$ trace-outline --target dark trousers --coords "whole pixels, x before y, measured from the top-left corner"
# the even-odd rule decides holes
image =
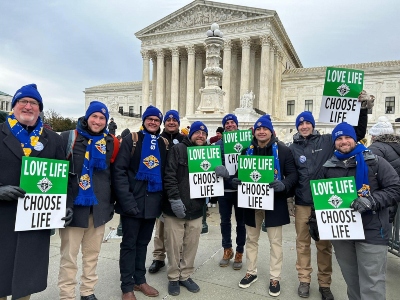
[[[237,192],[225,192],[223,196],[218,198],[220,218],[222,219],[220,224],[222,237],[222,246],[224,249],[232,247],[231,231],[232,225],[231,223],[232,207],[233,205],[235,212],[236,224],[236,245],[237,243],[236,252],[244,253],[244,248],[246,237],[246,232],[244,218],[244,209],[237,206]]]
[[[120,271],[121,289],[123,293],[125,293],[133,291],[134,284],[139,285],[146,282],[145,273],[146,275],[146,269],[145,264],[147,252],[147,247],[151,239],[152,234],[156,218],[152,219],[133,218],[131,217],[121,216],[121,220],[123,229],[123,234],[122,241],[120,245]]]

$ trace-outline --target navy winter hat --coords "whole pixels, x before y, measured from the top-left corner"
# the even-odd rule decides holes
[[[27,97],[33,98],[39,102],[39,105],[40,111],[43,111],[43,105],[42,98],[40,94],[37,89],[37,85],[35,84],[27,84],[29,85],[22,86],[15,94],[12,100],[12,108],[16,105],[17,101],[22,98]]]
[[[355,142],[357,142],[357,137],[354,128],[349,124],[345,122],[341,122],[343,123],[340,123],[333,129],[332,134],[332,140],[334,144],[336,140],[336,139],[341,136],[348,136],[354,139]]]
[[[161,111],[157,108],[151,105],[147,107],[142,116],[142,121],[144,121],[147,117],[152,116],[158,117],[160,119],[160,123],[163,119],[163,115]]]
[[[217,132],[221,133],[222,135],[224,131],[224,128],[220,127],[218,127],[216,131]]]
[[[177,121],[180,126],[180,123],[179,112],[175,110],[170,110],[165,114],[163,122],[165,125],[165,123],[168,119],[173,118]]]
[[[225,127],[225,123],[229,120],[233,120],[236,124],[238,127],[238,121],[237,117],[233,114],[227,114],[222,120],[222,126]]]
[[[197,131],[201,130],[205,132],[208,136],[208,130],[204,123],[200,121],[196,121],[191,125],[190,129],[189,136],[188,134],[189,140],[193,134]]]
[[[315,127],[315,121],[313,116],[311,112],[309,111],[304,111],[297,116],[296,121],[296,129],[298,129],[299,125],[304,121],[310,122],[312,125],[314,129]]]
[[[102,113],[105,117],[106,118],[106,122],[108,122],[109,116],[109,114],[107,106],[103,103],[99,101],[95,100],[91,102],[90,102],[89,106],[85,114],[85,119],[88,120],[88,119],[93,113],[98,112]]]
[[[271,115],[263,115],[256,121],[253,128],[254,128],[254,132],[257,128],[262,127],[264,127],[269,129],[273,135],[274,131],[274,130],[270,116]]]

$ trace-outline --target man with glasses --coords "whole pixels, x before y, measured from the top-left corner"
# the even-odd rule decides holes
[[[156,218],[160,216],[163,197],[163,176],[168,147],[168,143],[160,134],[160,127],[163,116],[160,110],[153,106],[149,106],[142,115],[143,129],[137,133],[137,140],[134,141],[132,134],[126,136],[122,141],[119,153],[113,165],[113,179],[115,194],[117,195],[116,212],[120,214],[123,230],[123,235],[120,250],[120,265],[122,300],[135,300],[134,290],[139,291],[150,297],[155,297],[160,294],[156,289],[147,284],[145,276],[146,270],[145,265],[148,243],[150,242]]]
[[[156,223],[156,229],[154,237],[154,248],[153,255],[154,259],[153,262],[149,268],[149,273],[157,273],[161,268],[165,266],[165,262],[164,262],[166,255],[165,256],[164,235],[164,224],[163,219],[157,218]],[[161,136],[167,139],[171,147],[176,144],[182,142],[184,135],[179,132],[180,121],[179,112],[175,110],[170,110],[165,114],[164,119],[164,129]]]
[[[43,102],[35,84],[30,84],[20,88],[15,94],[12,100],[12,112],[7,117],[4,123],[0,125],[0,165],[3,169],[0,173],[0,238],[3,242],[0,248],[0,299],[5,300],[10,294],[13,299],[28,300],[31,294],[40,292],[46,289],[47,281],[49,258],[50,229],[43,230],[23,231],[15,232],[15,226],[18,198],[23,198],[26,192],[19,187],[20,183],[22,156],[63,160],[65,156],[61,137],[54,132],[45,128],[39,115],[43,108]]]

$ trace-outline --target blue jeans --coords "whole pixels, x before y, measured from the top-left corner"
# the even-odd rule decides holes
[[[246,237],[246,232],[244,218],[244,209],[237,206],[237,192],[225,192],[223,196],[218,198],[219,207],[219,211],[221,219],[220,228],[221,226],[222,242],[223,249],[232,248],[232,241],[231,236],[232,226],[231,222],[232,208],[233,205],[235,212],[236,224],[236,245],[237,243],[236,252],[244,253],[244,248]]]

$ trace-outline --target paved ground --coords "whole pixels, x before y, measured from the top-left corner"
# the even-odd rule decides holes
[[[268,296],[269,276],[269,245],[266,233],[262,233],[260,240],[258,264],[258,281],[247,289],[241,289],[237,284],[245,274],[245,268],[236,272],[231,266],[224,268],[219,267],[218,263],[222,256],[221,237],[220,233],[218,208],[210,208],[210,215],[208,219],[209,233],[201,236],[200,243],[195,263],[196,271],[192,277],[201,288],[200,292],[195,294],[188,292],[185,288],[181,288],[181,294],[175,297],[168,295],[167,288],[166,266],[157,274],[146,274],[147,282],[159,290],[160,295],[154,299],[219,299],[224,300],[239,299],[243,300],[264,299],[302,299],[297,296],[298,281],[295,266],[296,257],[295,246],[295,231],[293,223],[284,227],[284,258],[281,285],[281,295],[277,297]],[[99,279],[95,293],[99,300],[117,300],[121,298],[119,275],[119,248],[120,238],[115,237],[115,229],[118,224],[119,217],[117,214],[112,221],[107,224],[105,238],[112,237],[103,243],[98,268]],[[60,240],[58,234],[51,238],[51,254],[48,284],[48,288],[41,293],[32,296],[31,300],[54,300],[58,299],[57,281],[60,255],[59,250]],[[388,257],[387,280],[387,300],[399,299],[400,291],[399,277],[400,271],[400,258],[389,253]],[[331,288],[336,300],[346,299],[346,286],[342,278],[336,259],[333,258],[333,282]],[[312,278],[310,300],[321,299],[318,289],[316,274],[314,271]],[[146,266],[150,266],[152,259],[153,242],[149,244]],[[140,300],[151,299],[136,291],[136,297]],[[315,247],[312,247],[313,264],[314,268],[316,264]]]

